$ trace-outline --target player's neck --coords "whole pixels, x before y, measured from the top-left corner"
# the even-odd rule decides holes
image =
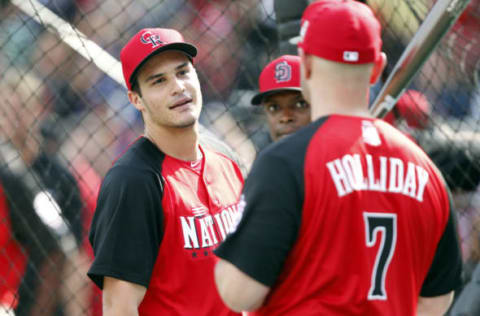
[[[329,84],[326,82],[313,84],[312,86],[316,88],[310,90],[311,92],[312,120],[315,120],[323,116],[334,114],[369,117],[372,116],[368,110],[368,89],[352,86]]]
[[[145,136],[151,141],[165,154],[181,160],[190,161],[194,161],[200,158],[199,156],[198,137],[197,127],[195,123],[191,128],[171,128],[145,129]]]

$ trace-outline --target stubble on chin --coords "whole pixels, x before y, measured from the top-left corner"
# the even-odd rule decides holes
[[[153,119],[153,124],[159,127],[163,126],[164,127],[169,128],[180,129],[189,128],[195,126],[199,119],[200,115],[200,111],[196,109],[191,109],[188,114],[185,112],[181,113],[177,113],[173,112],[169,113],[168,111],[163,115],[158,115]]]
[[[172,127],[179,128],[179,129],[182,128],[187,128],[192,127],[196,124],[197,120],[197,119],[192,118],[190,121],[182,122]]]
[[[194,115],[194,114],[188,117],[178,118],[172,118],[169,122],[165,122],[161,125],[167,126],[173,128],[181,129],[193,127],[197,122],[199,117],[199,115]]]

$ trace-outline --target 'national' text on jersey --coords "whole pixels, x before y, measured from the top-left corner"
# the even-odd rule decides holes
[[[346,195],[354,191],[369,190],[374,191],[396,193],[412,197],[422,202],[425,187],[428,182],[429,176],[426,170],[422,167],[411,162],[404,163],[401,159],[393,157],[373,157],[369,154],[364,155],[356,154],[347,154],[326,164],[331,176],[339,197]],[[363,174],[365,169],[366,175]]]
[[[227,234],[233,230],[238,212],[238,205],[233,205],[226,208],[214,215],[192,216],[180,216],[180,221],[183,233],[184,241],[184,249],[195,249],[212,247],[225,239]]]

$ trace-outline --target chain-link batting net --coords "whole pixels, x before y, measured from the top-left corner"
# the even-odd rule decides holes
[[[249,105],[256,88],[258,75],[267,62],[280,54],[295,52],[287,41],[289,32],[297,32],[302,7],[309,1],[236,0],[19,0],[0,0],[0,315],[101,315],[101,294],[85,276],[92,258],[92,251],[86,240],[100,182],[115,158],[128,144],[142,133],[143,127],[140,115],[128,101],[124,87],[114,77],[100,53],[91,51],[91,60],[86,59],[67,44],[64,24],[53,24],[43,8],[28,14],[19,9],[19,4],[41,4],[116,58],[127,40],[142,27],[167,27],[179,29],[189,41],[195,43],[200,51],[195,63],[201,79],[204,101],[201,124],[236,151],[247,170],[258,151],[270,142],[262,108]],[[437,163],[450,186],[458,214],[460,234],[466,269],[466,282],[480,259],[480,197],[478,186],[480,179],[480,89],[478,81],[480,58],[480,0],[472,0],[460,19],[421,69],[389,120],[412,135]],[[367,2],[374,10],[384,26],[384,48],[389,58],[388,74],[434,4],[431,0],[372,0]],[[381,87],[380,82],[371,91],[372,99]]]

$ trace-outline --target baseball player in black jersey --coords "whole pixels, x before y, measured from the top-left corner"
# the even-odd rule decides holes
[[[243,183],[241,171],[233,161],[210,147],[213,142],[199,143],[198,120],[202,106],[202,95],[196,70],[192,62],[197,53],[196,47],[184,41],[183,37],[176,29],[146,28],[135,34],[123,48],[120,56],[130,101],[141,112],[145,125],[144,135],[138,138],[114,164],[103,180],[91,228],[90,241],[94,249],[95,259],[87,275],[103,290],[103,316],[135,315],[148,316],[160,315],[183,316],[234,316],[238,314],[228,309],[219,298],[211,275],[216,259],[212,252],[233,228],[233,223],[237,213],[236,203]]]

